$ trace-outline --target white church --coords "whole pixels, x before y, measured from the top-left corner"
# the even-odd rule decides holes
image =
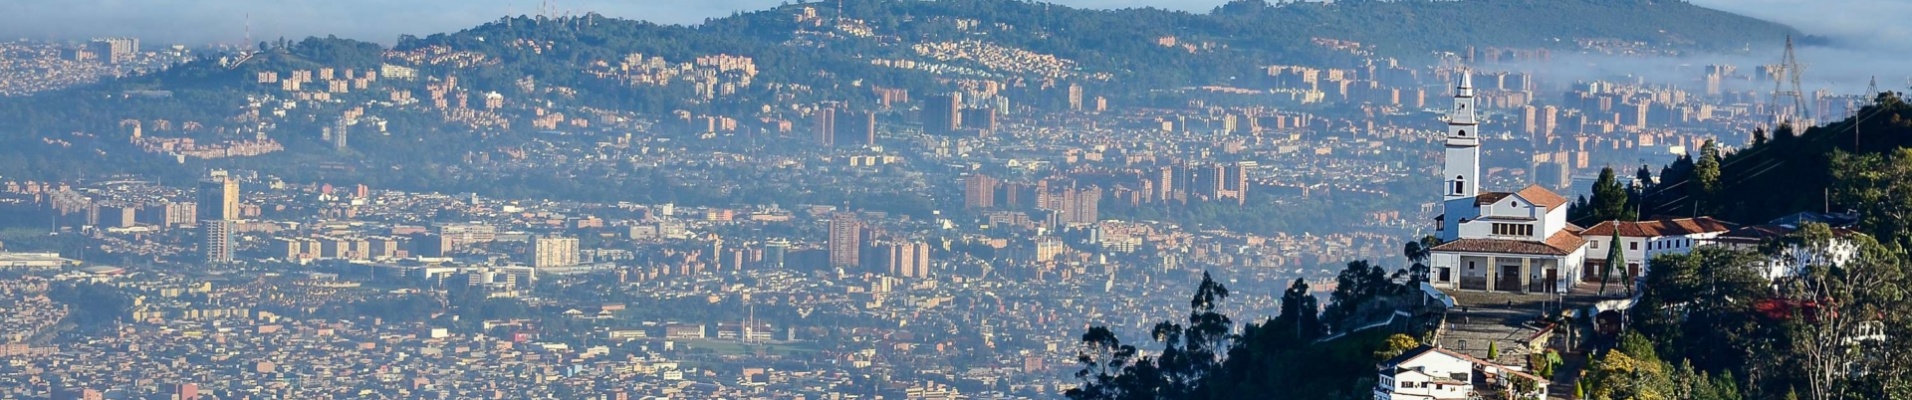
[[[1481,191],[1480,145],[1482,136],[1476,116],[1474,92],[1470,74],[1462,73],[1449,119],[1445,147],[1443,214],[1437,218],[1437,235],[1444,243],[1431,249],[1430,281],[1434,287],[1451,290],[1524,293],[1564,293],[1582,278],[1588,243],[1579,236],[1584,229],[1567,222],[1569,199],[1536,185],[1509,192]]]

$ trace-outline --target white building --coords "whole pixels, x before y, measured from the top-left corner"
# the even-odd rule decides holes
[[[1832,228],[1832,236],[1824,249],[1815,249],[1797,244],[1788,243],[1778,246],[1762,267],[1761,273],[1767,279],[1774,280],[1795,275],[1803,267],[1809,265],[1838,265],[1852,261],[1859,253],[1858,243],[1850,238],[1858,233],[1840,224]],[[1758,250],[1770,244],[1780,243],[1801,228],[1800,224],[1808,222],[1825,222],[1814,220],[1798,220],[1796,216],[1789,221],[1785,218],[1763,225],[1745,226],[1717,236],[1709,241],[1719,245],[1741,250]]]
[[[1378,364],[1379,374],[1374,391],[1374,400],[1436,400],[1481,398],[1476,386],[1503,386],[1506,378],[1526,379],[1534,382],[1538,392],[1529,394],[1545,399],[1549,380],[1491,362],[1442,348],[1423,346]]]
[[[1578,235],[1582,229],[1566,221],[1568,199],[1540,186],[1529,186],[1514,192],[1483,192],[1480,188],[1480,136],[1471,77],[1463,73],[1450,114],[1445,147],[1443,198],[1444,213],[1437,220],[1437,235],[1444,243],[1431,249],[1431,279],[1436,288],[1494,292],[1543,293],[1567,292],[1581,278],[1587,243]]]
[[[1734,229],[1734,225],[1709,217],[1699,217],[1646,221],[1608,221],[1590,227],[1581,234],[1588,242],[1587,260],[1584,267],[1583,278],[1589,281],[1600,281],[1612,245],[1621,246],[1626,265],[1615,270],[1615,282],[1625,282],[1625,276],[1637,279],[1650,271],[1650,259],[1662,254],[1687,254],[1697,247],[1712,243],[1714,239]],[[1620,240],[1619,244],[1609,243],[1617,230]]]

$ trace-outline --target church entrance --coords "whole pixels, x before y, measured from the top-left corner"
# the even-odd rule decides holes
[[[1499,267],[1499,273],[1496,277],[1495,288],[1496,291],[1520,291],[1521,272],[1519,265],[1507,265]]]

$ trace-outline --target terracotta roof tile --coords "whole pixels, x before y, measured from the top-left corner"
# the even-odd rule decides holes
[[[1609,221],[1601,223],[1582,232],[1581,236],[1610,236],[1617,230],[1622,237],[1649,237],[1678,236],[1701,233],[1727,232],[1734,230],[1734,225],[1708,217],[1698,217],[1696,218],[1666,219],[1651,221]]]
[[[1492,204],[1504,199],[1509,196],[1517,196],[1529,202],[1549,210],[1568,204],[1567,199],[1543,187],[1536,185],[1531,185],[1516,192],[1486,192],[1479,194],[1476,198],[1476,205],[1479,206]]]
[[[1461,239],[1441,244],[1430,250],[1438,252],[1477,252],[1565,256],[1585,245],[1587,241],[1572,233],[1564,230],[1551,236],[1545,241],[1533,241],[1498,239]]]
[[[1515,193],[1520,197],[1549,210],[1566,205],[1569,201],[1565,198],[1543,187],[1536,185],[1531,185]]]

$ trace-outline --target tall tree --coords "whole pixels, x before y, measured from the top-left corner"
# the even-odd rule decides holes
[[[1702,204],[1702,207],[1714,207],[1714,195],[1719,192],[1721,175],[1720,153],[1715,142],[1708,140],[1702,146],[1699,159],[1695,161],[1694,176],[1694,190],[1689,193],[1695,202]]]
[[[1912,149],[1901,148],[1886,156],[1875,154],[1854,154],[1835,150],[1831,156],[1833,184],[1831,188],[1837,202],[1859,212],[1862,228],[1881,241],[1906,246],[1912,242]]]
[[[1404,286],[1397,284],[1391,280],[1384,269],[1365,260],[1361,260],[1348,263],[1346,268],[1338,274],[1336,290],[1330,294],[1330,303],[1324,312],[1323,318],[1335,332],[1347,332],[1365,322],[1372,322],[1365,318],[1375,302],[1386,296],[1394,296],[1405,292]]]
[[[1276,324],[1293,324],[1295,338],[1303,342],[1313,340],[1321,331],[1318,300],[1311,294],[1309,286],[1304,278],[1297,278],[1283,294],[1280,306],[1280,313],[1276,318]]]
[[[1405,270],[1407,290],[1412,290],[1419,287],[1421,283],[1430,281],[1431,268],[1427,264],[1431,256],[1431,249],[1441,244],[1440,238],[1430,235],[1423,237],[1419,240],[1404,244],[1403,254],[1412,264]]]
[[[1064,394],[1072,399],[1189,398],[1196,394],[1205,378],[1220,371],[1229,351],[1229,343],[1234,340],[1232,319],[1216,311],[1216,305],[1230,295],[1228,289],[1204,273],[1202,282],[1190,302],[1191,311],[1186,325],[1165,321],[1156,325],[1150,334],[1164,346],[1153,358],[1136,356],[1137,350],[1132,346],[1123,345],[1117,337],[1105,327],[1092,327],[1083,337],[1077,359],[1085,368],[1076,375],[1083,385]]]
[[[1630,219],[1630,213],[1628,207],[1628,191],[1618,180],[1614,170],[1610,167],[1605,167],[1592,187],[1592,196],[1591,201],[1593,209],[1591,217],[1594,221],[1599,222]]]
[[[1907,277],[1902,254],[1889,249],[1864,234],[1835,235],[1825,224],[1807,223],[1783,240],[1781,246],[1791,249],[1780,257],[1791,268],[1792,276],[1779,282],[1779,294],[1792,306],[1791,341],[1804,369],[1809,398],[1816,400],[1843,398],[1854,391],[1852,368],[1877,358],[1863,356],[1862,345],[1880,345],[1884,338],[1873,339],[1870,333],[1886,327],[1888,314],[1901,312],[1907,305]]]

